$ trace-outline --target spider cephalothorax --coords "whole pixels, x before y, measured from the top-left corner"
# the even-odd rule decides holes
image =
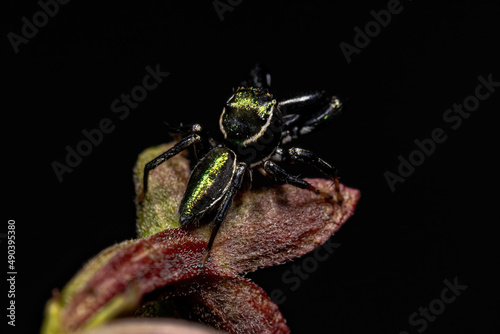
[[[239,160],[244,162],[251,167],[255,166],[271,155],[277,147],[280,141],[282,133],[282,115],[273,96],[265,90],[261,88],[252,88],[240,87],[227,102],[220,117],[219,125],[226,145],[238,153]]]
[[[310,151],[294,147],[285,147],[286,144],[315,129],[326,124],[341,111],[342,104],[338,98],[328,96],[322,90],[299,95],[278,102],[268,90],[270,85],[270,75],[258,65],[251,72],[249,80],[243,83],[228,100],[220,116],[219,127],[223,138],[219,143],[210,137],[199,124],[184,126],[175,130],[180,133],[190,133],[173,147],[147,164],[144,169],[143,191],[138,201],[143,200],[148,188],[148,176],[149,172],[168,159],[193,145],[204,148],[203,155],[193,169],[178,211],[180,224],[184,226],[197,221],[207,213],[216,209],[214,228],[201,264],[206,261],[218,230],[226,215],[236,193],[240,188],[245,174],[250,174],[255,167],[259,172],[295,186],[312,191],[328,200],[334,199],[331,195],[320,191],[304,180],[290,174],[277,164],[283,162],[293,163],[298,162],[309,163],[333,179],[335,184],[336,200],[340,205],[343,201],[339,189],[336,169]]]

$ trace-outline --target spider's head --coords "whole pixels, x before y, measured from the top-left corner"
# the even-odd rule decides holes
[[[243,145],[254,137],[259,135],[263,130],[265,131],[271,120],[276,109],[276,100],[266,90],[259,88],[246,88],[240,87],[230,98],[227,102],[225,107],[221,115],[219,125],[225,139]]]
[[[253,88],[239,87],[227,102],[219,121],[220,129],[226,142],[231,148],[236,149],[241,153],[243,148],[267,146],[254,154],[248,154],[247,162],[253,161],[262,157],[270,151],[274,151],[281,136],[281,113],[277,107],[277,103],[273,96],[264,89],[260,88]]]

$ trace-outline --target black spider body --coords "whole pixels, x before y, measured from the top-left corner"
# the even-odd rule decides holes
[[[227,102],[220,117],[219,126],[224,137],[225,145],[238,153],[239,160],[245,163],[250,167],[254,167],[272,155],[280,142],[282,134],[283,123],[281,111],[272,95],[262,88],[248,88],[240,87]]]
[[[197,221],[210,211],[217,210],[212,234],[207,247],[207,251],[201,263],[206,261],[218,230],[228,211],[235,195],[241,186],[245,175],[251,175],[253,168],[266,175],[301,188],[310,190],[324,197],[328,200],[332,200],[332,196],[317,189],[307,182],[290,174],[277,164],[283,162],[304,162],[312,165],[335,181],[337,202],[341,205],[342,199],[339,189],[336,169],[310,151],[294,147],[286,148],[284,145],[313,130],[328,123],[340,112],[342,105],[338,98],[327,96],[322,90],[296,96],[278,102],[268,91],[270,84],[270,75],[257,65],[251,73],[250,79],[242,84],[227,101],[219,120],[219,127],[223,138],[219,143],[209,136],[199,124],[178,128],[176,132],[189,134],[181,140],[173,147],[147,164],[144,169],[144,186],[139,201],[143,200],[147,190],[149,172],[163,162],[191,146],[204,147],[204,154],[193,169],[178,211],[180,224],[184,226]]]

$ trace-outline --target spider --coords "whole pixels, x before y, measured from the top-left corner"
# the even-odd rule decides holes
[[[214,226],[204,254],[199,264],[203,266],[208,257],[218,231],[228,212],[234,198],[241,186],[246,174],[251,183],[252,170],[256,169],[264,175],[300,188],[309,190],[333,202],[333,196],[318,189],[301,178],[292,175],[276,163],[294,163],[298,162],[310,164],[328,176],[334,181],[337,203],[342,204],[343,199],[339,189],[337,170],[311,151],[286,145],[300,137],[330,122],[342,110],[342,102],[336,96],[329,96],[323,91],[313,91],[278,101],[269,92],[271,75],[258,63],[251,71],[248,80],[241,83],[226,103],[218,121],[222,139],[217,141],[210,136],[199,123],[188,126],[180,125],[174,132],[188,134],[171,148],[145,165],[143,177],[143,190],[138,200],[142,202],[148,190],[148,176],[150,171],[175,155],[190,147],[195,146],[195,153],[202,154],[201,158],[193,169],[186,189],[178,209],[180,225],[185,226],[198,221],[209,212],[216,210]]]

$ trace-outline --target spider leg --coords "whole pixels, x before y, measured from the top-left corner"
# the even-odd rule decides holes
[[[343,105],[340,99],[336,96],[330,97],[323,91],[316,91],[299,95],[282,101],[278,103],[279,109],[283,112],[284,126],[282,137],[282,144],[287,143],[295,139],[327,124],[340,114]]]
[[[164,124],[168,127],[168,131],[172,136],[175,135],[181,135],[183,136],[194,133],[201,133],[205,132],[203,128],[200,124],[197,123],[193,124],[186,124],[182,123],[182,122],[176,125],[172,124],[168,122],[164,122]]]
[[[318,112],[314,113],[304,122],[299,130],[299,134],[302,135],[306,134],[327,124],[340,114],[343,106],[342,101],[338,97],[334,96],[329,99],[327,104],[321,108]]]
[[[197,134],[201,136],[202,140],[198,143],[195,144],[189,152],[195,159],[190,161],[194,164],[212,148],[216,145],[215,141],[211,138],[208,132],[202,125],[198,123],[192,124],[187,124],[179,123],[178,125],[174,125],[167,122],[163,122],[168,128],[169,133],[175,141],[180,141],[184,137],[191,134]]]
[[[203,267],[209,257],[210,251],[213,245],[214,241],[219,229],[227,214],[235,196],[237,192],[241,186],[247,167],[245,163],[240,163],[238,166],[230,187],[223,199],[220,207],[215,218],[214,226],[212,230],[210,238],[205,251],[198,265],[198,266]]]
[[[297,94],[293,96],[283,99],[278,102],[278,106],[284,115],[293,114],[297,112],[297,110],[316,105],[321,104],[327,98],[326,91],[314,91]]]
[[[143,190],[138,200],[141,202],[143,201],[148,189],[148,180],[149,172],[154,169],[159,165],[194,144],[201,142],[202,139],[200,135],[196,134],[191,134],[180,141],[171,148],[145,165],[144,169],[143,178]]]
[[[306,189],[311,191],[318,195],[323,197],[328,200],[332,200],[333,199],[331,195],[327,193],[321,191],[306,181],[290,174],[282,168],[270,160],[267,160],[263,166],[265,172],[273,176],[280,181],[285,182],[292,185],[302,189]]]
[[[291,163],[299,162],[303,163],[307,163],[311,165],[320,171],[333,180],[335,187],[336,196],[339,203],[342,203],[343,198],[340,192],[337,169],[332,166],[328,163],[319,157],[313,152],[308,150],[293,147],[285,150],[281,149],[277,150],[278,155],[275,158],[281,159],[281,161],[287,161]]]

